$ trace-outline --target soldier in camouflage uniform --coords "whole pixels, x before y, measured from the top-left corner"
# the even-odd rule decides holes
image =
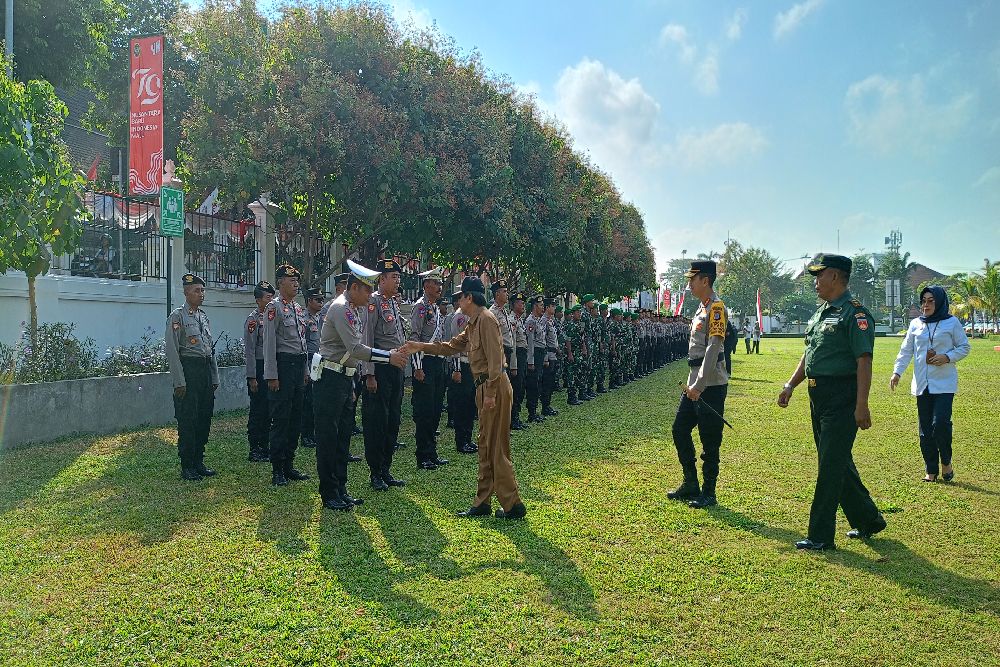
[[[581,367],[583,358],[584,336],[583,324],[581,320],[581,307],[578,303],[567,310],[568,318],[564,326],[565,369],[568,391],[567,404],[573,406],[580,405],[584,402],[578,398],[578,391],[580,387],[578,374]]]
[[[607,303],[600,303],[595,330],[597,334],[599,342],[598,347],[598,361],[595,371],[595,378],[596,390],[599,394],[607,392],[606,383],[610,358],[610,339],[608,311],[609,307]]]
[[[594,294],[585,294],[581,299],[580,321],[582,329],[583,355],[576,368],[578,398],[583,401],[589,401],[597,396],[590,391],[589,385],[592,385],[592,367],[595,348],[592,338],[592,317],[590,311],[595,299]]]
[[[565,333],[565,328],[566,320],[564,317],[564,309],[562,305],[557,305],[555,308],[554,321],[557,338],[557,356],[555,374],[555,387],[554,391],[558,392],[567,387],[565,372],[565,363],[566,355],[565,344],[566,340]]]

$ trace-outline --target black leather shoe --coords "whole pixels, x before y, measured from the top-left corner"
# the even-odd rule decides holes
[[[582,401],[588,401],[592,400],[592,398],[588,393],[584,392],[579,395],[579,400]]]
[[[705,495],[703,494],[688,502],[689,507],[696,508],[705,508],[713,506],[717,504],[716,496],[712,495]]]
[[[478,453],[478,445],[471,443],[467,443],[457,450],[461,453],[466,454]]]
[[[372,476],[370,479],[370,484],[373,490],[378,491],[386,491],[389,487],[385,480],[380,477]]]
[[[435,433],[435,437],[439,437],[441,436],[441,432],[440,430],[436,430]]]
[[[598,386],[596,390],[597,395],[598,394],[602,394],[607,393],[607,389],[606,388],[602,386]]]
[[[349,454],[348,458],[348,462],[361,462],[363,458],[359,455],[351,454]]]
[[[478,506],[473,506],[466,510],[457,512],[457,515],[464,518],[471,518],[490,515],[492,511],[491,505],[489,503],[485,503]]]
[[[302,481],[310,479],[310,476],[294,468],[285,471],[284,474],[285,478],[291,481]]]
[[[311,449],[316,447],[316,443],[314,439],[307,437],[302,437],[301,439],[300,446]]]
[[[323,502],[323,508],[342,511],[350,511],[354,505],[348,502],[338,494],[328,499]]]
[[[505,512],[503,509],[499,508],[496,510],[495,517],[498,518],[516,520],[523,519],[526,515],[526,508],[523,503],[515,503],[509,512]]]
[[[182,468],[181,479],[189,481],[198,481],[202,480],[202,476],[198,474],[196,470],[192,468]]]
[[[679,487],[672,491],[668,492],[667,497],[672,500],[693,500],[701,495],[700,485],[697,481],[691,480],[685,480]]]
[[[512,430],[527,430],[528,426],[519,420],[512,422],[511,427]]]
[[[448,464],[449,460],[443,458],[437,457],[431,460],[436,465],[440,467]]]
[[[382,475],[382,480],[390,487],[401,487],[405,486],[405,481],[394,477],[389,473],[387,472]]]
[[[885,520],[880,518],[880,521],[870,528],[862,529],[853,529],[847,532],[847,537],[851,539],[866,539],[870,538],[878,533],[883,531],[887,526]]]
[[[363,429],[355,424],[352,429],[352,436],[355,435],[359,435],[363,434]]]
[[[529,417],[528,421],[534,423],[544,423],[545,420],[543,416],[539,415],[535,415]]]
[[[424,470],[436,470],[438,466],[433,461],[429,460],[418,462],[417,467]]]
[[[805,539],[795,543],[796,549],[803,550],[813,550],[818,551],[835,550],[836,546],[832,543],[827,543],[815,542],[810,539]]]
[[[195,467],[195,472],[202,477],[209,477],[214,476],[217,474],[215,470],[205,467],[203,463],[202,463]]]
[[[446,424],[446,428],[448,428],[453,429],[454,427],[453,419],[449,418]]]
[[[279,486],[287,486],[288,481],[282,472],[274,472],[272,475],[272,485]]]
[[[590,390],[588,394],[591,399],[595,399],[597,398],[597,394]]]
[[[249,457],[250,462],[269,462],[269,455],[266,451],[257,450],[250,452]]]
[[[550,407],[548,408],[543,409],[542,414],[542,415],[547,416],[556,416],[559,414],[558,411]]]
[[[578,406],[583,404],[583,401],[579,400],[580,399],[574,397],[574,398],[570,399],[567,401],[567,405],[572,406]]]
[[[346,487],[342,487],[340,490],[340,495],[343,501],[352,505],[357,506],[364,504],[364,499],[360,498],[354,497],[346,490]]]

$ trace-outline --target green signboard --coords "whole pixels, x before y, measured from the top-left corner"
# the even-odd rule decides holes
[[[162,186],[160,194],[160,231],[163,236],[176,237],[182,237],[184,229],[184,194],[182,190]]]

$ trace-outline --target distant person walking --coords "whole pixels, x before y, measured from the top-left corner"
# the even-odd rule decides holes
[[[742,325],[742,329],[745,345],[746,354],[750,354],[751,350],[752,332],[751,325],[748,319],[744,318]]]
[[[752,349],[755,354],[760,354],[761,325],[762,323],[758,322],[752,326]]]
[[[952,451],[953,427],[951,419],[953,403],[958,384],[957,362],[969,355],[971,347],[960,320],[950,314],[947,293],[943,287],[935,285],[923,288],[920,297],[921,315],[911,321],[897,357],[889,385],[894,391],[912,358],[914,366],[911,392],[917,399],[920,447],[925,463],[924,482],[935,482],[940,472],[943,481],[953,480]]]

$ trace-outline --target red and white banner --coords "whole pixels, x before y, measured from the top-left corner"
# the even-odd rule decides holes
[[[660,309],[664,310],[668,313],[670,308],[671,302],[671,292],[668,288],[664,288],[663,293]]]
[[[763,322],[761,314],[761,299],[760,288],[758,288],[757,293],[756,306],[758,326],[761,334],[764,332]]]
[[[683,305],[686,292],[682,291],[676,307],[674,313],[674,317],[680,314]]]
[[[154,195],[159,193],[162,180],[163,154],[163,57],[164,39],[162,34],[130,40],[130,101],[129,124],[130,133],[129,152],[129,190],[132,195]]]

